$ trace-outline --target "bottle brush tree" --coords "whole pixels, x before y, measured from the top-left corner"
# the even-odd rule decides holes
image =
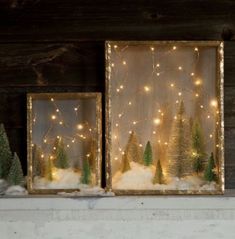
[[[204,176],[205,180],[209,182],[214,181],[216,181],[215,165],[215,163],[213,153],[211,153],[209,160],[205,169]]]
[[[122,156],[122,173],[123,173],[131,169],[129,160],[128,159],[127,155],[124,151],[124,154]]]
[[[7,135],[3,124],[0,124],[0,178],[2,178],[6,179],[8,175],[11,166],[12,154],[10,148],[10,147]]]
[[[152,148],[150,142],[151,141],[148,141],[145,148],[144,155],[144,165],[147,166],[151,165],[153,160]]]
[[[24,178],[21,163],[17,154],[15,152],[12,161],[12,162],[7,179],[8,183],[11,185],[23,185],[24,183]]]
[[[45,177],[48,181],[52,181],[53,180],[53,176],[52,172],[53,168],[53,163],[51,157],[48,157],[48,158],[45,163]]]
[[[153,180],[153,184],[164,184],[164,176],[162,170],[161,161],[159,160],[158,159],[155,173],[155,175]]]
[[[85,159],[83,163],[82,172],[81,179],[81,183],[83,184],[87,184],[87,185],[91,183],[91,171],[88,159]]]
[[[55,160],[55,166],[58,168],[65,169],[69,168],[69,163],[68,158],[64,145],[62,138],[58,138],[60,139],[56,139],[54,145],[55,150],[54,154]]]

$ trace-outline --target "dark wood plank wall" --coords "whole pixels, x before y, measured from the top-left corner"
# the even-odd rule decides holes
[[[226,188],[235,188],[235,44],[235,1],[229,0],[163,0],[159,1],[135,0],[118,1],[66,0],[0,0],[0,122],[5,123],[12,149],[18,152],[26,170],[26,92],[92,91],[104,92],[104,40],[225,40],[225,142]]]

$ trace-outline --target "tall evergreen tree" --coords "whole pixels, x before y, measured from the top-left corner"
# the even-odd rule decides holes
[[[52,181],[53,180],[53,176],[52,172],[53,168],[53,162],[51,158],[49,157],[51,156],[49,156],[46,161],[45,164],[45,176],[44,174],[45,178],[49,181]]]
[[[143,164],[143,154],[142,149],[139,145],[139,144],[136,133],[133,130],[132,133],[130,135],[128,142],[124,151],[126,155],[128,162],[133,162],[131,161]]]
[[[204,176],[205,180],[210,182],[212,181],[216,181],[215,165],[215,163],[213,153],[211,153],[208,163],[205,169]]]
[[[69,168],[69,163],[68,158],[64,145],[62,138],[58,138],[60,139],[56,139],[54,145],[55,151],[54,155],[55,159],[55,166],[58,168],[64,169]]]
[[[3,124],[0,124],[0,178],[2,178],[6,179],[8,175],[11,166],[12,154],[10,148],[10,147],[7,135]]]
[[[197,120],[193,123],[192,132],[192,150],[193,168],[196,173],[198,173],[203,172],[205,167],[206,155],[204,147],[204,142],[203,133],[199,122]]]
[[[124,154],[122,156],[122,173],[123,173],[131,169],[129,160],[128,159],[127,155],[124,151]]]
[[[187,119],[185,115],[185,110],[183,101],[181,101],[176,118],[173,124],[171,136],[169,144],[168,153],[168,172],[170,176],[174,177],[178,177],[180,178],[191,174],[192,172],[192,161],[189,154],[190,150],[190,143],[191,141],[189,131],[189,124]]]
[[[17,154],[15,152],[13,158],[9,173],[7,179],[8,183],[11,185],[23,185],[24,183],[24,179],[23,172],[22,168],[21,163]]]
[[[162,170],[161,161],[159,160],[158,159],[155,173],[155,175],[153,180],[153,184],[164,184],[164,176]]]
[[[89,162],[86,158],[83,163],[82,173],[81,178],[81,183],[86,184],[87,184],[87,185],[91,183],[91,171],[90,167]]]
[[[147,166],[151,165],[153,160],[153,156],[152,149],[150,142],[151,141],[148,141],[145,148],[144,155],[144,165]]]

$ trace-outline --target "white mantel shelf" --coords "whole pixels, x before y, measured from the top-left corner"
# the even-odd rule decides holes
[[[63,239],[88,239],[92,238],[99,239],[110,239],[114,238],[125,239],[136,239],[140,238],[149,239],[184,239],[188,238],[193,239],[201,238],[210,239],[231,239],[235,238],[235,202],[234,191],[227,191],[224,196],[132,196],[73,198],[51,197],[39,197],[0,198],[0,238],[3,239]]]

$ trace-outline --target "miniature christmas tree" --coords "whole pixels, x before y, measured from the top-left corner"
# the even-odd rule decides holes
[[[3,124],[1,124],[0,127],[0,178],[2,178],[6,179],[8,175],[10,169],[12,157],[12,154],[10,148],[9,143],[5,129]]]
[[[89,162],[86,158],[86,160],[84,160],[83,165],[81,179],[81,183],[84,184],[90,184],[91,182],[91,172]]]
[[[21,163],[19,159],[17,154],[15,152],[13,158],[9,173],[7,179],[10,185],[23,185],[24,183],[24,178]]]
[[[46,159],[45,168],[45,177],[48,181],[52,181],[53,179],[52,168],[53,170],[53,163],[51,157],[48,157],[47,161]]]
[[[202,130],[198,121],[197,120],[193,123],[192,132],[192,152],[193,164],[193,168],[196,173],[199,173],[203,171],[204,170],[206,153],[205,154],[204,145],[204,140]]]
[[[131,133],[127,144],[125,150],[125,152],[128,162],[133,162],[131,161],[143,164],[143,157],[142,159],[143,154],[140,146],[139,145],[138,141],[137,136],[133,130],[132,133]]]
[[[69,163],[67,154],[65,150],[64,144],[62,138],[60,137],[61,138],[57,138],[55,141],[54,147],[55,149],[54,158],[55,156],[55,166],[58,168],[64,169],[69,168]]]
[[[212,181],[216,181],[215,166],[214,157],[212,152],[210,157],[204,173],[204,176],[205,180],[210,182]]]
[[[144,165],[147,166],[151,165],[153,160],[152,149],[150,142],[151,141],[148,141],[145,148],[144,155]]]
[[[129,159],[128,161],[127,155],[124,151],[124,154],[122,156],[122,173],[123,173],[131,169]]]
[[[45,164],[44,160],[42,156],[43,155],[40,147],[38,147],[35,143],[32,149],[32,153],[33,169],[33,173],[34,175],[32,176],[38,176],[43,177],[45,173]]]
[[[174,177],[178,177],[180,178],[191,174],[192,172],[192,161],[189,156],[190,146],[190,141],[191,143],[189,132],[189,127],[188,122],[185,116],[185,111],[183,101],[181,101],[177,115],[173,125],[171,138],[169,144],[168,154],[169,166],[168,171],[170,176]]]
[[[158,159],[155,173],[155,175],[153,180],[153,184],[164,184],[164,176],[162,170],[161,161],[159,160]]]

